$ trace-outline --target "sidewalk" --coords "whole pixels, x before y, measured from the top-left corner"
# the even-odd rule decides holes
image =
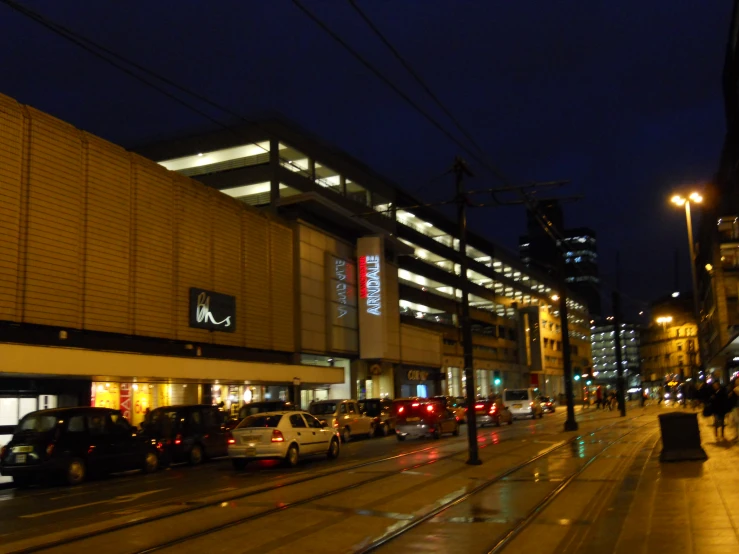
[[[708,455],[708,460],[704,462],[659,463],[659,455],[662,447],[659,441],[635,459],[628,471],[624,474],[599,513],[592,514],[587,523],[589,530],[581,535],[580,539],[563,551],[580,553],[597,551],[621,554],[653,554],[665,552],[672,554],[726,554],[739,552],[739,443],[731,441],[736,435],[734,426],[726,428],[726,441],[715,441],[711,418],[705,418],[697,411],[703,447]],[[654,413],[654,417],[680,408],[650,406],[645,411]]]

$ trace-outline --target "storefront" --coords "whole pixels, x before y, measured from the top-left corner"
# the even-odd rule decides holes
[[[396,398],[404,398],[416,396],[426,398],[441,394],[442,371],[438,368],[433,368],[411,367],[405,366],[400,370],[396,372]]]

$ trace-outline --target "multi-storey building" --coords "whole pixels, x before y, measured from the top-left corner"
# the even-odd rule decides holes
[[[615,383],[617,378],[616,339],[614,326],[606,320],[591,326],[591,347],[593,363],[593,374],[598,382],[610,384]],[[640,352],[640,327],[632,323],[622,323],[620,333],[621,353],[623,373],[627,386],[638,386],[640,382],[641,357]]]
[[[700,225],[696,238],[696,269],[698,285],[702,345],[706,371],[726,379],[734,377],[739,366],[739,253],[739,117],[739,2],[735,1],[726,52],[723,76],[723,88],[726,122],[726,131],[719,167],[714,180],[706,185],[703,195],[704,202],[698,207],[701,211]]]
[[[468,256],[476,392],[484,396],[495,388],[535,385],[552,395],[562,391],[562,340],[555,283],[483,237],[471,234],[466,252],[459,252],[455,223],[419,202],[359,162],[290,125],[272,122],[169,142],[143,150],[149,160],[0,95],[0,148],[4,153],[0,184],[0,274],[4,286],[0,304],[0,444],[22,415],[39,407],[87,404],[119,408],[136,424],[147,408],[177,403],[211,402],[233,411],[245,402],[274,398],[291,399],[303,405],[321,398],[463,394],[465,386],[459,328],[461,255]],[[590,365],[589,327],[583,301],[569,298],[569,323],[575,372]]]
[[[598,269],[597,238],[593,230],[585,227],[565,228],[562,208],[557,200],[540,202],[537,212],[527,211],[527,234],[519,238],[519,251],[521,259],[527,266],[535,268],[552,276],[556,275],[559,260],[558,256],[563,252],[565,279],[570,289],[586,302],[591,316],[596,317],[602,314],[600,291],[600,281]],[[542,218],[550,225],[550,230],[555,236],[554,238],[542,228]],[[556,248],[553,242],[556,237]]]
[[[347,347],[344,352],[352,354],[359,382],[364,382],[369,367],[395,368],[395,385],[372,391],[400,395],[422,392],[464,394],[465,382],[459,326],[461,288],[457,224],[349,156],[282,121],[272,120],[231,132],[219,132],[163,143],[141,151],[167,168],[192,177],[247,204],[271,210],[302,225],[310,225],[353,246],[360,237],[370,234],[384,237],[388,260],[397,270],[397,300],[401,324],[441,334],[443,341],[443,358],[436,371],[426,368],[422,382],[417,381],[418,373],[398,369],[401,365],[393,356],[365,361],[362,353]],[[500,387],[536,384],[553,395],[563,392],[561,332],[554,280],[546,274],[527,267],[513,255],[479,235],[471,234],[468,239],[469,277],[477,393],[489,395],[498,379]],[[574,366],[585,367],[590,361],[589,328],[583,300],[571,299],[570,329]],[[300,345],[301,355],[337,357],[328,343],[312,341],[305,335]]]
[[[700,358],[698,353],[697,326],[693,313],[691,294],[686,294],[676,297],[671,296],[654,303],[651,308],[652,319],[648,327],[641,332],[641,369],[643,382],[657,386],[663,383],[666,378],[682,381],[700,378],[699,369]]]

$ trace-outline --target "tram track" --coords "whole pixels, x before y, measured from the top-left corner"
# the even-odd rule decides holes
[[[13,550],[7,550],[8,554],[31,554],[70,545],[101,536],[127,530],[147,524],[166,520],[190,513],[220,506],[225,503],[242,500],[279,489],[304,484],[341,473],[350,472],[431,451],[448,444],[438,442],[433,445],[351,465],[336,467],[321,472],[282,483],[274,483],[286,475],[279,476],[262,487],[230,495],[224,495],[215,500],[187,505],[176,511],[141,518],[80,534]],[[408,471],[449,459],[467,453],[466,445],[458,450],[423,462],[417,463],[344,487],[291,504],[253,515],[230,524],[226,524],[225,528],[244,523],[291,507],[305,504]],[[167,544],[147,549],[140,552],[153,552],[172,545]],[[203,535],[221,531],[220,527],[203,531]],[[179,499],[168,499],[166,505],[183,502]],[[506,427],[497,430],[504,432],[517,429],[519,427]],[[507,438],[496,444],[505,443],[512,439]],[[459,438],[459,444],[467,444]],[[490,443],[479,448],[494,445]]]
[[[181,546],[201,538],[262,519],[274,514],[316,502],[320,500],[362,487],[374,484],[382,480],[399,475],[406,472],[453,458],[468,453],[466,449],[391,471],[377,476],[344,486],[339,487],[292,502],[283,504],[264,510],[176,537],[135,551],[135,554],[149,554]],[[524,467],[555,451],[565,447],[582,438],[584,435],[579,435],[559,442],[520,464],[515,468]],[[617,421],[607,425],[599,426],[588,433],[596,433],[618,425],[623,422]],[[440,480],[459,472],[459,467],[439,476]],[[499,480],[510,474],[512,470],[508,470],[496,476]],[[529,444],[523,444],[508,452],[508,454],[529,446]]]
[[[417,518],[389,534],[353,551],[354,554],[366,554],[379,551],[394,541],[427,524],[443,513],[466,502],[486,489],[532,464],[581,438],[577,436],[563,444],[551,448],[487,480],[464,494],[445,503]],[[557,498],[581,475],[590,467],[592,463],[625,437],[638,430],[654,423],[648,422],[642,425],[630,429],[621,435],[591,457],[534,505],[525,516],[499,538],[491,548],[487,550],[487,554],[500,554],[510,542],[532,523],[541,513],[548,506]],[[615,424],[597,429],[594,433],[617,425],[620,421]],[[654,435],[657,431],[649,435]]]

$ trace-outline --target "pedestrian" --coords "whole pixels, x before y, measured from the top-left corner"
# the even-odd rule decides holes
[[[712,383],[713,393],[709,402],[710,409],[714,418],[714,430],[716,439],[719,440],[719,427],[721,430],[721,439],[724,440],[725,416],[730,410],[728,394],[725,387],[723,387],[717,379]]]
[[[648,395],[647,389],[646,388],[641,391],[641,407],[644,408],[645,408]]]
[[[728,395],[728,407],[730,410],[732,421],[735,431],[735,436],[733,441],[739,441],[739,379],[735,380],[732,388]]]
[[[664,388],[661,386],[660,386],[657,393],[658,405],[659,406],[660,406],[663,400],[664,396]]]
[[[602,390],[600,386],[599,385],[596,389],[596,409],[600,409],[603,403],[603,395]]]

